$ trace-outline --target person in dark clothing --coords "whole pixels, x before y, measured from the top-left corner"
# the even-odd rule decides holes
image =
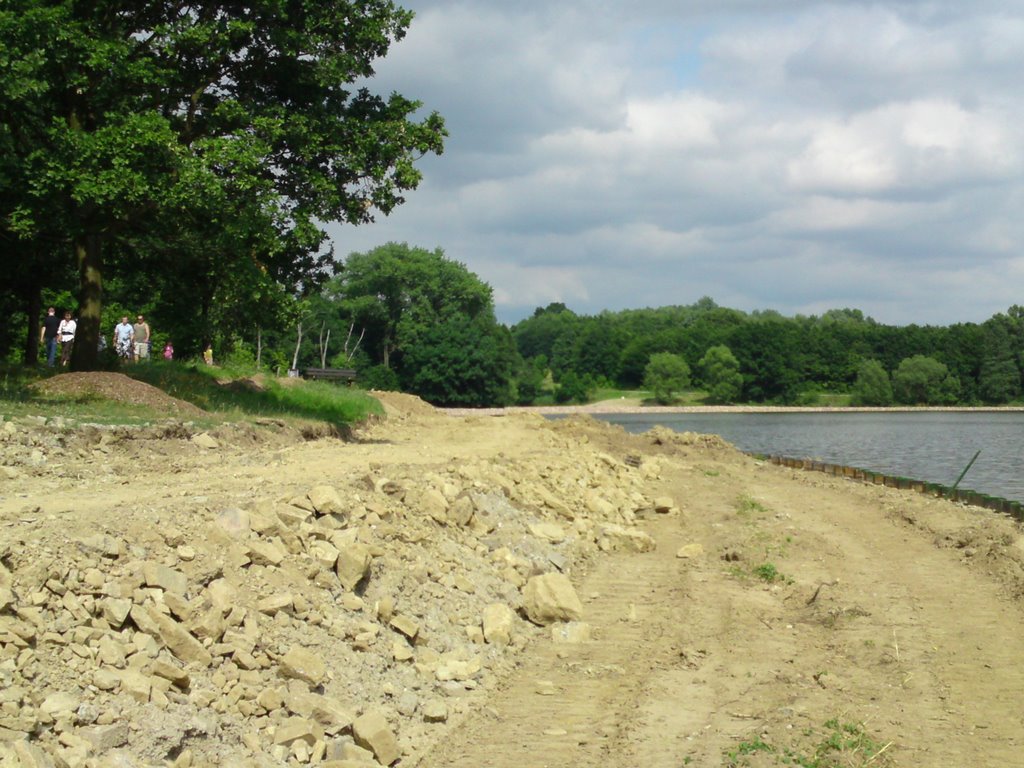
[[[45,346],[48,367],[54,367],[55,365],[58,343],[58,331],[61,321],[56,315],[54,307],[49,307],[47,313],[40,330],[40,343]]]

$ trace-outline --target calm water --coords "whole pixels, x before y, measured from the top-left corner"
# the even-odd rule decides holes
[[[622,426],[629,432],[643,432],[659,424],[674,430],[718,434],[743,451],[819,460],[948,485],[952,485],[979,448],[982,452],[959,486],[991,495],[1024,501],[1024,413],[961,412],[869,413],[603,414],[596,417]]]

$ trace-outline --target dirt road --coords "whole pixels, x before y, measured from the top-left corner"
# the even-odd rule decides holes
[[[759,464],[743,457],[702,457],[687,471],[666,479],[665,490],[685,502],[685,517],[654,522],[648,529],[660,544],[656,553],[609,557],[580,584],[595,640],[571,651],[550,642],[539,643],[519,670],[489,702],[432,753],[422,766],[652,766],[787,765],[1024,766],[1024,714],[1017,704],[1024,689],[1024,622],[1019,595],[1021,537],[1016,525],[983,512],[904,493]],[[704,553],[684,560],[675,555],[686,544],[699,544]]]
[[[552,424],[535,417],[445,417],[409,400],[395,399],[387,422],[363,431],[356,442],[273,440],[228,430],[217,450],[199,449],[187,439],[137,440],[50,455],[48,462],[10,472],[0,487],[0,559],[14,574],[15,595],[43,556],[62,562],[71,541],[101,529],[122,536],[136,559],[159,556],[188,574],[203,561],[207,528],[223,508],[291,498],[322,482],[348,490],[376,559],[369,587],[356,599],[315,578],[299,547],[294,566],[238,568],[239,605],[254,605],[272,589],[314,606],[309,613],[295,607],[259,627],[279,644],[299,638],[323,654],[332,672],[320,692],[347,698],[356,712],[376,707],[396,729],[404,766],[600,766],[607,768],[702,766],[1023,766],[1024,538],[1019,525],[991,513],[905,492],[764,464],[713,443],[633,435],[585,419]],[[217,677],[216,667],[193,672],[192,689],[165,705],[154,699],[130,704],[97,691],[81,693],[102,710],[135,723],[127,746],[142,764],[176,764],[185,752],[196,767],[245,756],[261,766],[340,759],[330,746],[282,747],[274,729],[295,713],[266,704],[274,666],[251,672],[253,706],[233,709],[250,694]],[[492,531],[464,531],[412,516],[415,481],[480,488],[496,482],[517,506],[526,508],[530,483],[546,482],[577,499],[600,480],[601,466],[642,488],[645,495],[675,498],[679,514],[642,516],[635,523],[658,542],[653,553],[599,552],[586,517],[562,525],[577,532],[582,550],[537,541],[512,517]],[[499,554],[528,576],[539,563],[579,556],[573,575],[592,639],[581,643],[553,642],[550,630],[519,621],[514,644],[504,654],[480,641],[469,615],[512,588],[491,574]],[[19,677],[25,644],[0,660],[10,691],[25,689],[22,700],[0,699],[0,748],[42,704]],[[399,661],[379,602],[386,597],[416,615],[429,645],[414,645],[415,667]],[[173,713],[176,701],[195,715],[210,705],[219,725],[166,748],[163,730],[146,737],[148,725]],[[58,636],[54,656],[40,646],[29,660],[36,689],[73,684],[67,674],[45,666],[70,657]],[[436,682],[434,657],[460,653],[483,659],[483,671],[465,682]],[[75,573],[106,566],[95,560],[66,569],[46,565],[38,579],[75,585]],[[54,735],[41,718],[32,737],[49,750],[73,749],[74,739]],[[436,696],[447,706],[444,719],[418,714]],[[387,483],[396,480],[410,490],[401,509]],[[45,612],[50,604],[41,580],[30,599]],[[622,457],[639,457],[648,474],[620,467]],[[125,643],[157,656],[142,643],[123,628]],[[135,592],[136,602],[154,598],[149,589]],[[229,556],[223,578],[235,579]],[[270,664],[278,646],[267,641]],[[342,729],[336,744],[353,741]]]

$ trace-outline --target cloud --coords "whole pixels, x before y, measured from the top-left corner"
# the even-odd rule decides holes
[[[651,1],[628,4],[419,1],[410,34],[380,63],[373,87],[417,98],[445,115],[451,134],[444,156],[423,160],[424,182],[393,215],[366,228],[331,227],[339,255],[394,240],[443,249],[493,285],[500,317],[512,323],[552,300],[581,312],[693,302],[703,294],[740,309],[773,308],[788,314],[851,305],[888,323],[981,320],[1013,303],[1013,286],[991,274],[1021,274],[1014,253],[1024,229],[1018,222],[1024,192],[1023,99],[1017,83],[1024,60],[1024,9],[1008,1],[858,2]]]

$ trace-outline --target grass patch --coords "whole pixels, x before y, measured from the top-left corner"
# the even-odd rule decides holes
[[[186,363],[154,360],[148,363],[124,367],[122,373],[210,412],[210,417],[193,419],[202,426],[211,426],[223,421],[265,417],[288,418],[324,422],[337,426],[356,423],[372,415],[383,415],[383,408],[379,402],[361,390],[327,382],[276,379],[270,376],[232,378],[222,369]],[[47,369],[27,369],[18,366],[0,369],[0,413],[7,417],[40,415],[107,424],[138,424],[164,419],[167,413],[143,406],[118,402],[90,395],[71,397],[44,396],[32,388],[30,384],[54,374]]]
[[[764,563],[752,569],[754,574],[758,579],[767,583],[773,583],[784,578],[773,563]]]
[[[769,512],[767,507],[749,495],[743,494],[736,499],[735,508],[738,515],[742,517],[752,517],[755,513],[764,514]]]
[[[340,425],[361,421],[370,415],[382,415],[383,409],[379,402],[361,390],[328,382],[289,379],[279,380],[273,377],[237,378],[223,381],[224,372],[214,367],[180,364],[172,362],[155,361],[150,364],[127,367],[124,371],[128,376],[148,383],[175,397],[207,410],[223,413],[237,413],[252,417],[276,416],[305,418]]]
[[[725,752],[725,765],[731,768],[750,765],[750,756],[759,753],[769,757],[772,764],[780,766],[797,766],[801,768],[867,768],[871,766],[882,768],[893,765],[889,752],[892,742],[882,744],[868,735],[864,724],[846,721],[839,718],[833,718],[825,722],[822,729],[812,729],[804,733],[810,743],[805,746],[779,748],[764,741],[759,737],[741,742],[735,747]],[[757,765],[765,765],[762,757]]]

